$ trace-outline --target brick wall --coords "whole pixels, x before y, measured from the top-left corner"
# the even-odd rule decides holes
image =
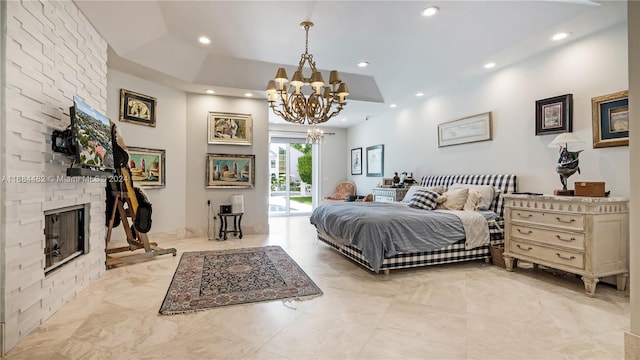
[[[4,189],[5,222],[2,227],[5,239],[5,262],[1,271],[5,279],[4,299],[5,351],[9,350],[22,338],[49,317],[79,291],[105,272],[104,182],[79,182],[65,181],[64,176],[71,160],[61,154],[52,152],[50,139],[52,131],[65,129],[70,124],[69,113],[73,95],[78,96],[98,111],[106,114],[107,92],[107,44],[71,1],[29,1],[6,1],[6,57],[4,63],[6,74],[5,150],[2,154],[6,178],[1,185]],[[44,276],[44,211],[78,204],[88,204],[89,253]],[[44,176],[44,182],[36,182],[34,178],[26,178],[20,183],[16,177]]]

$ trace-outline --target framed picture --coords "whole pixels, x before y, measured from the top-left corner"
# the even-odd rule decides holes
[[[572,132],[572,93],[536,101],[536,130],[535,135],[542,135],[568,132]]]
[[[382,145],[377,145],[366,148],[367,164],[367,176],[374,177],[382,177],[384,169],[384,145],[380,144]]]
[[[629,146],[629,136],[628,91],[622,91],[616,93],[592,98],[592,111],[593,145],[594,148],[625,146]]]
[[[358,148],[351,149],[351,175],[361,175],[362,173],[362,147]]]
[[[382,185],[382,187],[392,187],[393,185],[393,178],[383,178]]]
[[[121,89],[120,96],[120,121],[134,123],[147,126],[156,127],[157,98],[145,95],[129,90]]]
[[[206,179],[206,188],[254,188],[255,184],[255,155],[210,154],[207,154]]]
[[[166,186],[165,178],[166,169],[165,156],[165,150],[134,147],[128,147],[129,159],[129,165],[133,182],[137,186],[144,188],[161,188]]]
[[[480,114],[444,123],[438,125],[438,146],[440,147],[475,142],[491,140],[492,138],[492,133],[491,112]]]
[[[208,144],[252,145],[252,117],[248,114],[223,113],[209,112],[208,117]]]

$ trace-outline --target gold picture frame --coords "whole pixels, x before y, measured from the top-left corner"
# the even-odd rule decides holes
[[[223,154],[212,154],[207,154],[206,177],[206,188],[255,188],[255,155]]]
[[[250,114],[223,113],[215,112],[209,112],[208,117],[208,144],[246,145],[252,145],[252,118]]]
[[[121,89],[120,94],[120,121],[133,123],[146,126],[155,127],[156,125],[157,99],[154,97],[146,95],[125,89]]]
[[[592,118],[593,140],[593,148],[598,148],[624,146],[629,146],[629,128],[628,105],[628,91],[621,91],[615,93],[592,98]]]
[[[136,147],[128,147],[129,159],[129,166],[134,184],[142,188],[164,188],[166,184],[166,151],[161,149],[155,149]]]

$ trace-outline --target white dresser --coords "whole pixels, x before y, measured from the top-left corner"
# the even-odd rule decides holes
[[[507,270],[512,272],[517,266],[517,259],[581,275],[587,295],[593,296],[599,279],[605,276],[616,275],[617,290],[625,290],[629,272],[628,264],[629,231],[628,198],[577,197],[542,195],[505,195],[505,246],[504,257]]]
[[[393,202],[402,201],[408,190],[408,188],[373,188],[372,192],[374,198],[374,202]]]

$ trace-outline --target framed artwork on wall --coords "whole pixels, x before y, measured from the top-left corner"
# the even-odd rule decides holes
[[[367,176],[372,177],[382,177],[384,170],[384,145],[379,145],[371,146],[366,148],[367,164]]]
[[[351,175],[361,175],[362,173],[362,147],[358,148],[351,149]]]
[[[240,145],[252,145],[252,118],[250,114],[219,113],[215,112],[209,112],[208,117],[208,144],[215,144]]]
[[[440,147],[475,142],[491,140],[492,138],[491,112],[485,113],[443,123],[438,125],[438,146]]]
[[[165,156],[166,152],[165,150],[145,148],[135,147],[128,147],[129,159],[129,165],[133,182],[137,186],[144,188],[163,188],[166,184],[165,178],[166,170]]]
[[[206,188],[254,188],[255,184],[255,155],[219,154],[207,154],[206,177]]]
[[[592,117],[593,139],[593,148],[597,148],[623,146],[629,146],[629,122],[628,91],[623,91],[615,93],[592,98]]]
[[[536,135],[542,135],[568,132],[572,132],[572,93],[536,101]]]
[[[120,121],[133,123],[152,127],[156,127],[156,121],[157,99],[154,97],[146,95],[129,90],[121,89],[120,96]]]

